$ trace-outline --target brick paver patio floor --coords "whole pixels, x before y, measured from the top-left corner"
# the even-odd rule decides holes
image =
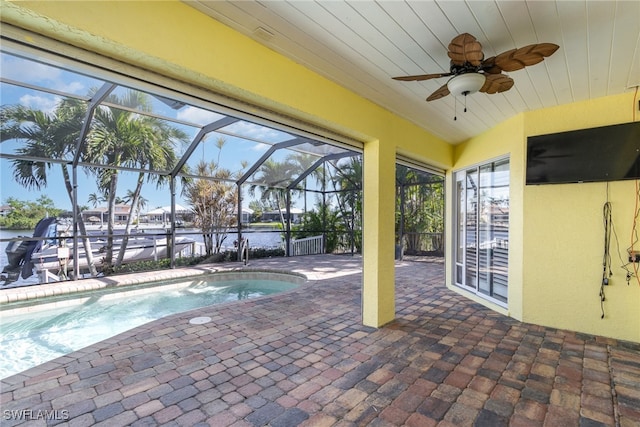
[[[40,417],[50,415],[49,424],[76,426],[102,425],[107,426],[197,425],[226,426],[487,426],[640,426],[640,345],[522,323],[496,313],[445,288],[442,262],[398,262],[396,269],[396,322],[379,329],[361,326],[361,259],[344,256],[322,256],[252,261],[250,267],[267,267],[304,272],[312,281],[292,292],[192,311],[163,318],[9,378],[2,380],[2,425],[47,425]],[[189,318],[208,315],[214,321],[203,325],[189,324]]]

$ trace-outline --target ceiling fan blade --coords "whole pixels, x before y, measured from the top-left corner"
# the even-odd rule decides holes
[[[467,62],[474,66],[479,66],[481,63],[484,56],[481,45],[474,36],[467,33],[464,33],[454,37],[448,47],[448,55],[454,65],[463,65]]]
[[[500,93],[509,90],[513,86],[514,82],[511,78],[503,74],[485,74],[486,79],[485,83],[479,91],[484,93],[491,94]]]
[[[442,86],[434,92],[426,99],[427,101],[431,101],[439,99],[444,97],[450,94],[447,84],[445,84]]]
[[[503,70],[495,64],[495,60],[496,58],[495,56],[486,59],[482,61],[481,68],[485,73],[494,74],[500,74]]]
[[[535,65],[554,53],[560,46],[550,43],[542,43],[529,45],[522,48],[513,49],[502,53],[495,57],[495,65],[504,71],[515,71],[531,65]]]
[[[407,76],[393,77],[394,80],[407,81],[421,81],[425,80],[454,75],[451,73],[435,73],[433,74],[415,75],[411,76]]]

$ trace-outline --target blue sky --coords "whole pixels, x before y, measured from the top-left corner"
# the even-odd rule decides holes
[[[100,87],[104,81],[2,53],[0,57],[0,71],[3,78],[24,83],[28,86],[48,88],[48,92],[6,83],[0,83],[1,105],[20,105],[52,113],[64,94],[86,98],[91,89]],[[202,159],[207,161],[220,159],[221,165],[239,174],[243,169],[243,161],[250,165],[260,158],[269,146],[258,141],[273,143],[288,139],[292,136],[270,128],[242,121],[225,128],[230,132],[241,137],[211,133],[194,152],[188,163],[193,165]],[[21,200],[35,200],[42,195],[50,197],[58,208],[71,209],[71,204],[64,186],[59,164],[48,170],[48,186],[40,190],[24,188],[14,181],[11,160],[2,158],[0,162],[0,203],[4,204],[10,196]],[[171,108],[156,97],[150,96],[154,113],[175,120],[172,125],[181,129],[192,139],[203,125],[224,117],[211,111],[188,105],[177,110]],[[148,201],[147,210],[170,204],[170,191],[168,185],[158,189],[153,183],[146,183],[141,194]],[[78,197],[80,205],[90,206],[89,195],[97,192],[94,178],[79,171]],[[122,171],[117,196],[125,197],[127,190],[134,190],[136,174]],[[0,144],[0,152],[11,155],[22,143],[15,141],[7,141]],[[215,141],[222,136],[226,142],[221,152],[216,147]],[[281,161],[288,153],[280,149],[273,157]],[[176,196],[177,203],[185,205],[178,187]],[[120,87],[113,93],[121,95],[128,89]],[[178,149],[180,155],[186,147]]]

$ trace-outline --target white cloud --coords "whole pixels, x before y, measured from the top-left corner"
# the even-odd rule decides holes
[[[178,111],[177,115],[177,119],[201,125],[204,125],[215,121],[225,117],[217,113],[195,107],[191,106],[188,106]]]
[[[49,82],[57,80],[61,74],[61,70],[39,63],[12,57],[3,54],[1,63],[3,75],[9,79],[32,82]]]
[[[257,143],[251,147],[252,152],[253,151],[260,152],[268,151],[267,150],[270,146],[266,144],[258,143]]]
[[[242,136],[245,136],[262,141],[269,142],[280,142],[291,138],[289,135],[271,128],[244,121],[241,121],[229,126],[233,128],[232,132]]]
[[[43,96],[37,96],[26,94],[21,96],[19,100],[21,105],[25,106],[32,109],[39,110],[43,111],[47,113],[52,113],[60,101],[60,97],[49,96],[51,97]]]
[[[57,90],[68,93],[79,94],[85,94],[88,92],[84,84],[77,81],[73,81],[67,84],[63,84],[60,82],[56,83],[54,87]]]
[[[81,81],[86,79],[85,77],[37,62],[2,54],[0,57],[0,66],[2,70],[3,77],[14,80],[33,84],[51,88],[63,92],[74,94],[86,95],[87,91],[87,85]]]

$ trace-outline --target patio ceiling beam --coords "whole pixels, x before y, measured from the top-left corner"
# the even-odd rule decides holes
[[[171,179],[175,178],[191,156],[204,137],[209,133],[239,121],[238,118],[228,116],[216,121],[202,127],[191,143],[187,150],[170,173]]]
[[[288,191],[296,186],[309,175],[314,171],[323,163],[327,161],[340,159],[341,158],[354,156],[360,154],[353,152],[348,151],[346,152],[330,154],[319,159],[302,173],[298,178],[291,182],[287,188]]]
[[[256,172],[259,167],[277,150],[280,149],[287,148],[309,142],[306,138],[294,138],[293,139],[274,144],[264,153],[262,157],[251,166],[247,171],[237,182],[238,185],[242,185],[252,174]]]

